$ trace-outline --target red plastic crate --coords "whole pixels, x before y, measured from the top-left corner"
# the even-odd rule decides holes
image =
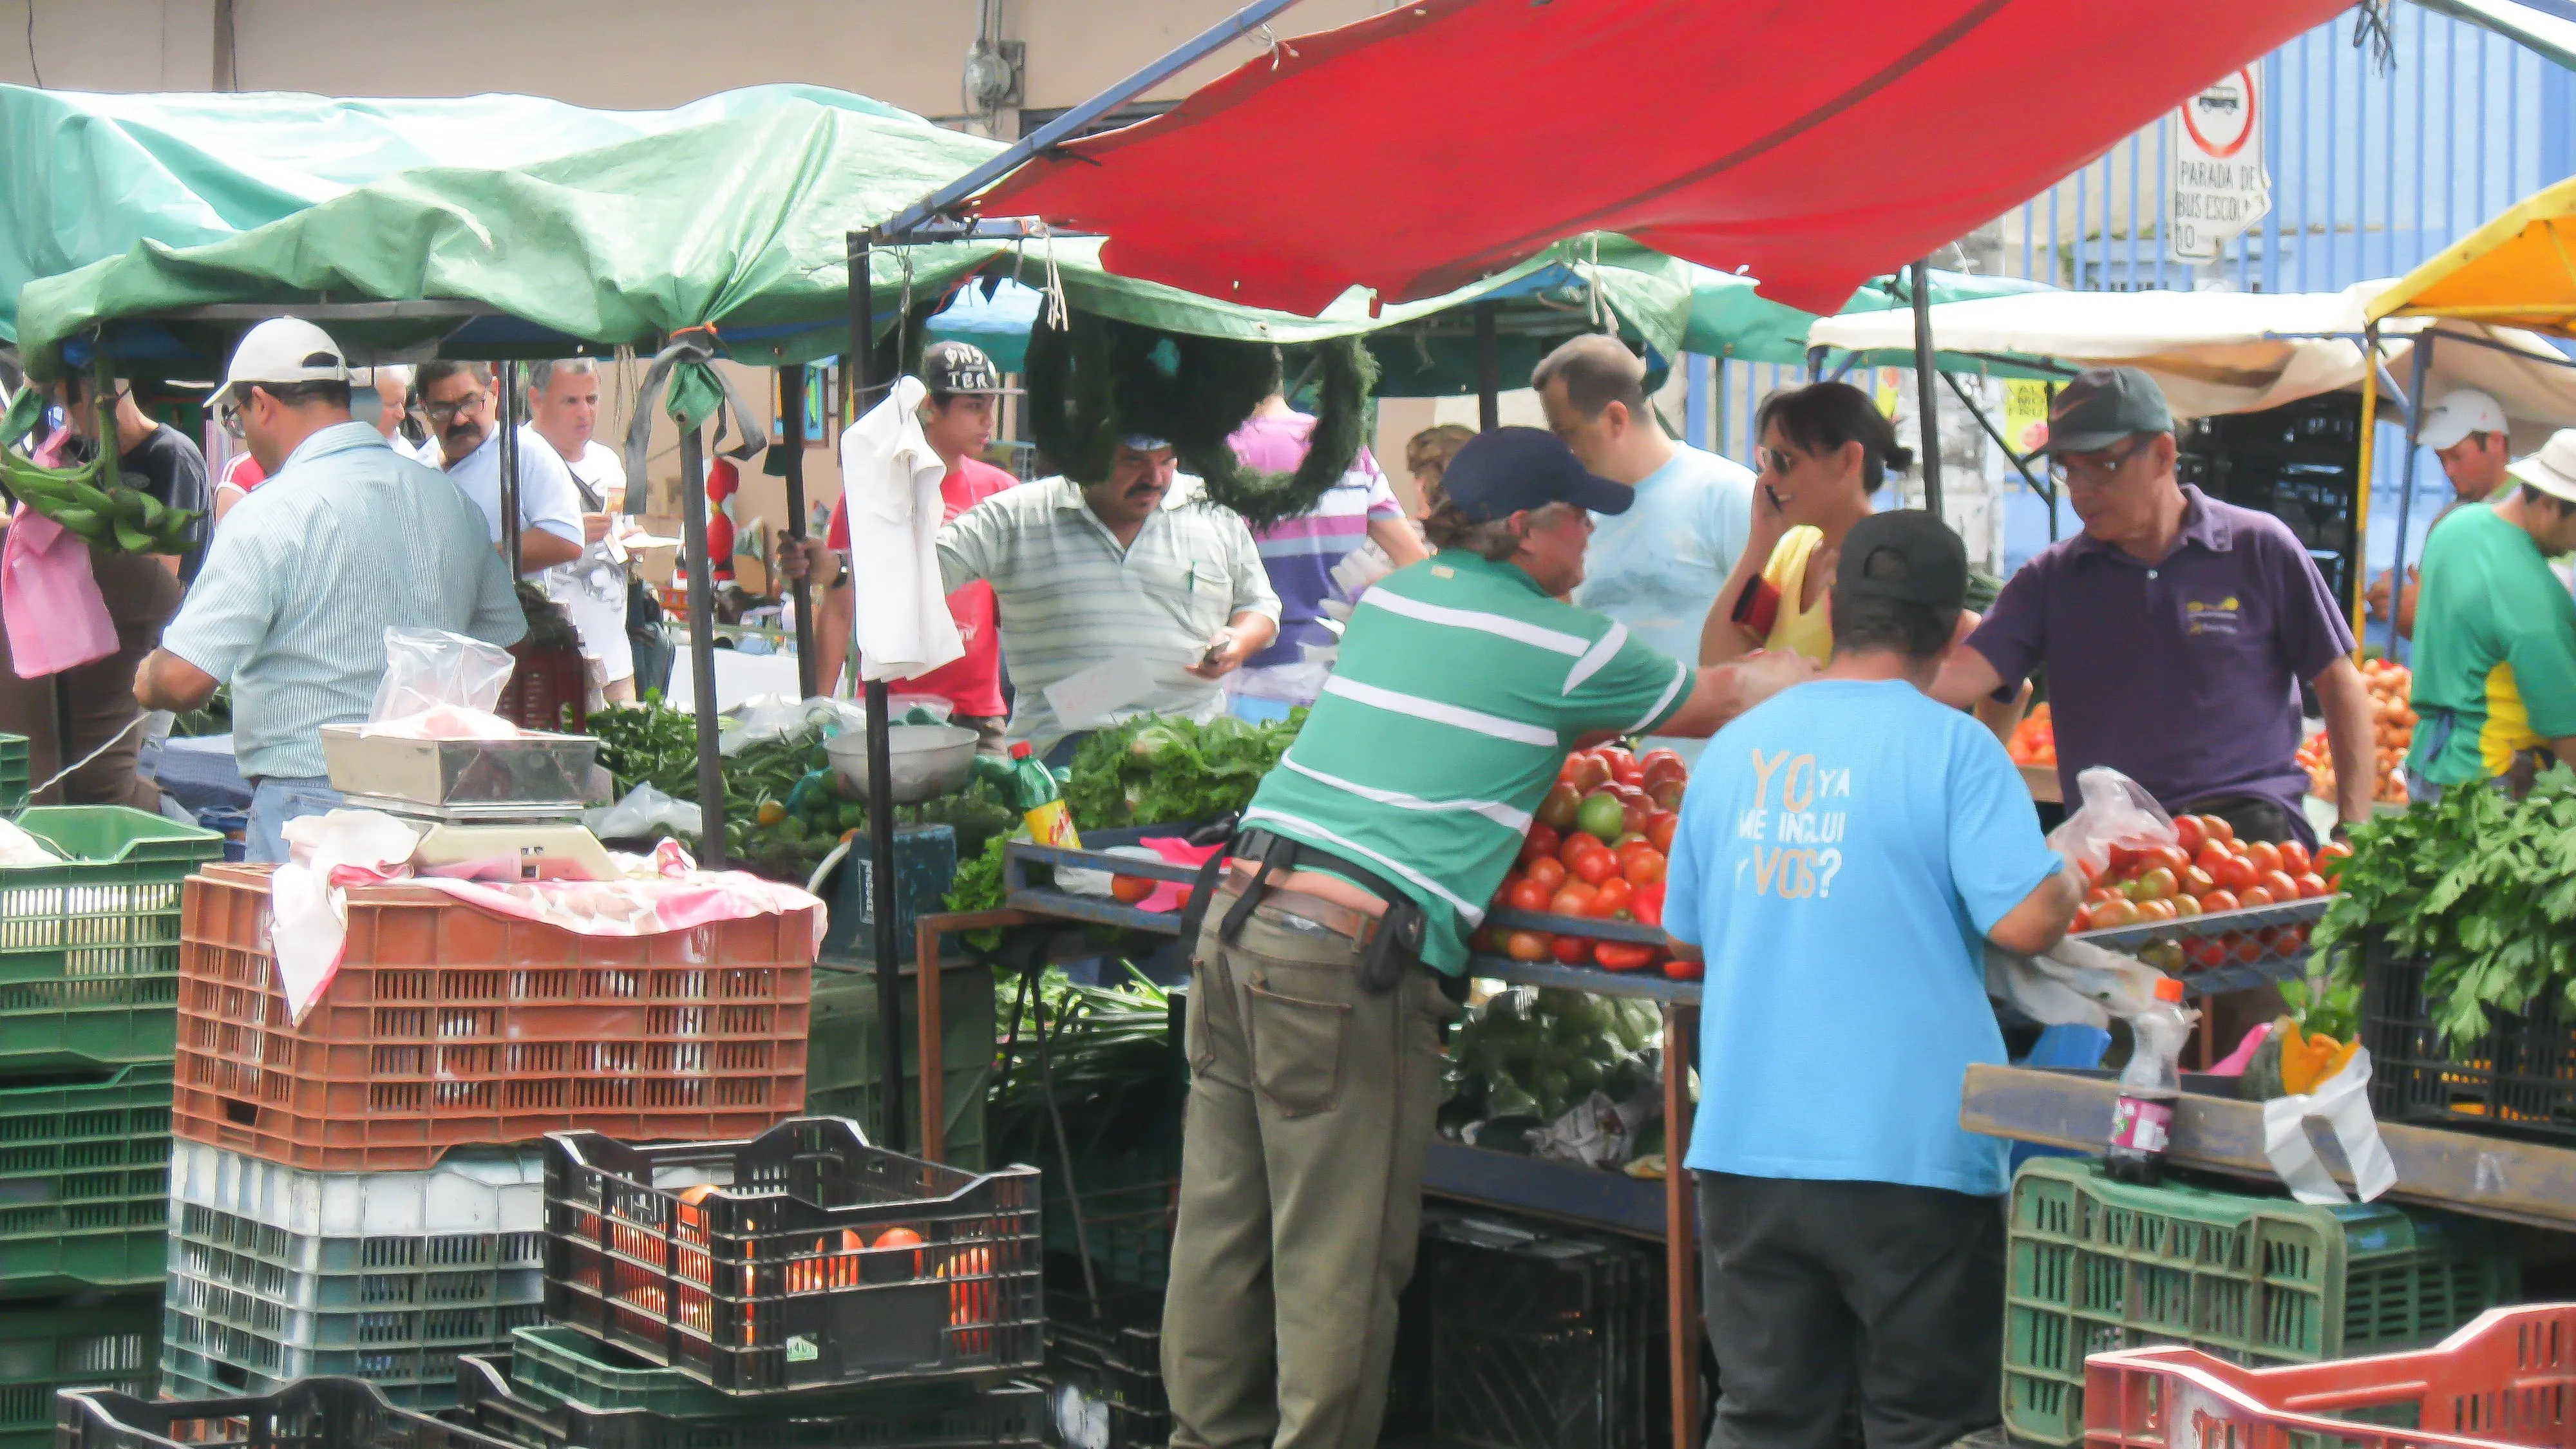
[[[528,730],[581,733],[586,725],[587,678],[584,658],[576,648],[537,648],[524,643],[509,647],[515,661],[515,669],[493,711]]]
[[[2086,1444],[2092,1449],[2291,1449],[2325,1442],[2353,1449],[2406,1449],[2445,1444],[2463,1449],[2567,1449],[2576,1442],[2576,1304],[2491,1309],[2434,1347],[2411,1352],[2259,1369],[2241,1368],[2196,1349],[2173,1347],[2125,1350],[2095,1355],[2086,1362]]]
[[[185,884],[174,1111],[176,1135],[308,1170],[412,1170],[433,1166],[449,1146],[526,1142],[553,1131],[590,1130],[643,1140],[718,1139],[756,1134],[802,1109],[814,925],[805,911],[728,921],[648,937],[588,936],[487,911],[426,887],[393,884],[349,891],[347,952],[337,975],[301,1026],[292,1025],[269,952],[267,868],[213,865]]]

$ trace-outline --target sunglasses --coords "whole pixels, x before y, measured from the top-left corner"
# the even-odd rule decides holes
[[[1793,470],[1798,460],[1796,455],[1785,449],[1766,447],[1758,447],[1755,452],[1759,470],[1784,476]]]

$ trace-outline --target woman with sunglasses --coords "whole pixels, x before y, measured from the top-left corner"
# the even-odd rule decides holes
[[[1865,393],[1843,382],[1818,382],[1777,392],[1764,401],[1756,418],[1759,470],[1753,495],[1750,538],[1716,600],[1701,636],[1701,663],[1724,663],[1756,649],[1796,652],[1822,665],[1833,651],[1829,596],[1843,540],[1854,525],[1874,511],[1871,499],[1890,471],[1908,468],[1912,455],[1897,444],[1893,427]]]

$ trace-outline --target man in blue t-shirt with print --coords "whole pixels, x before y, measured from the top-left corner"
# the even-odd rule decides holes
[[[2045,844],[2028,791],[1996,738],[1974,719],[1927,697],[1964,603],[1968,569],[1961,540],[1930,513],[1898,510],[1865,518],[1844,542],[1831,595],[1836,648],[1825,673],[1745,713],[1713,738],[1686,795],[1670,859],[1664,923],[1677,956],[1704,959],[1702,1099],[1686,1163],[1696,1173],[1708,1323],[1722,1384],[1714,1449],[1831,1449],[1856,1386],[1869,1449],[1937,1449],[1998,1420],[2005,1145],[1961,1130],[1958,1120],[1965,1067],[2006,1060],[1985,988],[1980,938],[2031,955],[2059,940],[2081,898],[2077,878]]]

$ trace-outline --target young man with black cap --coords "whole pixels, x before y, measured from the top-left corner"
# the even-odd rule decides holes
[[[1535,428],[1501,428],[1471,439],[1449,463],[1425,525],[1440,553],[1391,574],[1361,596],[1341,643],[1336,669],[1295,742],[1247,808],[1224,878],[1200,894],[1187,1051],[1192,1069],[1182,1183],[1163,1327],[1163,1361],[1178,1448],[1368,1449],[1378,1437],[1400,1292],[1413,1268],[1423,1168],[1441,1088],[1441,1026],[1456,1014],[1467,945],[1571,745],[1604,731],[1704,737],[1755,701],[1813,672],[1801,658],[1764,655],[1705,670],[1667,657],[1606,618],[1558,600],[1582,581],[1592,514],[1624,511],[1633,492],[1587,472],[1563,442]]]
[[[1865,517],[1843,541],[1831,593],[1835,647],[1821,678],[1782,693],[1725,726],[1702,754],[1670,853],[1664,921],[1675,955],[1704,959],[1701,1095],[1722,1107],[1696,1116],[1686,1165],[1696,1173],[1709,1328],[1723,1386],[1712,1443],[1720,1449],[1831,1449],[1856,1387],[1870,1449],[1938,1449],[1998,1419],[2005,1144],[1961,1130],[1957,1107],[1966,1066],[2007,1060],[1985,987],[1980,937],[2022,954],[2047,950],[2064,932],[2081,897],[2076,877],[2045,844],[2028,791],[1993,733],[1928,696],[1964,606],[1968,566],[1960,539],[1931,514],[1911,509]]]

